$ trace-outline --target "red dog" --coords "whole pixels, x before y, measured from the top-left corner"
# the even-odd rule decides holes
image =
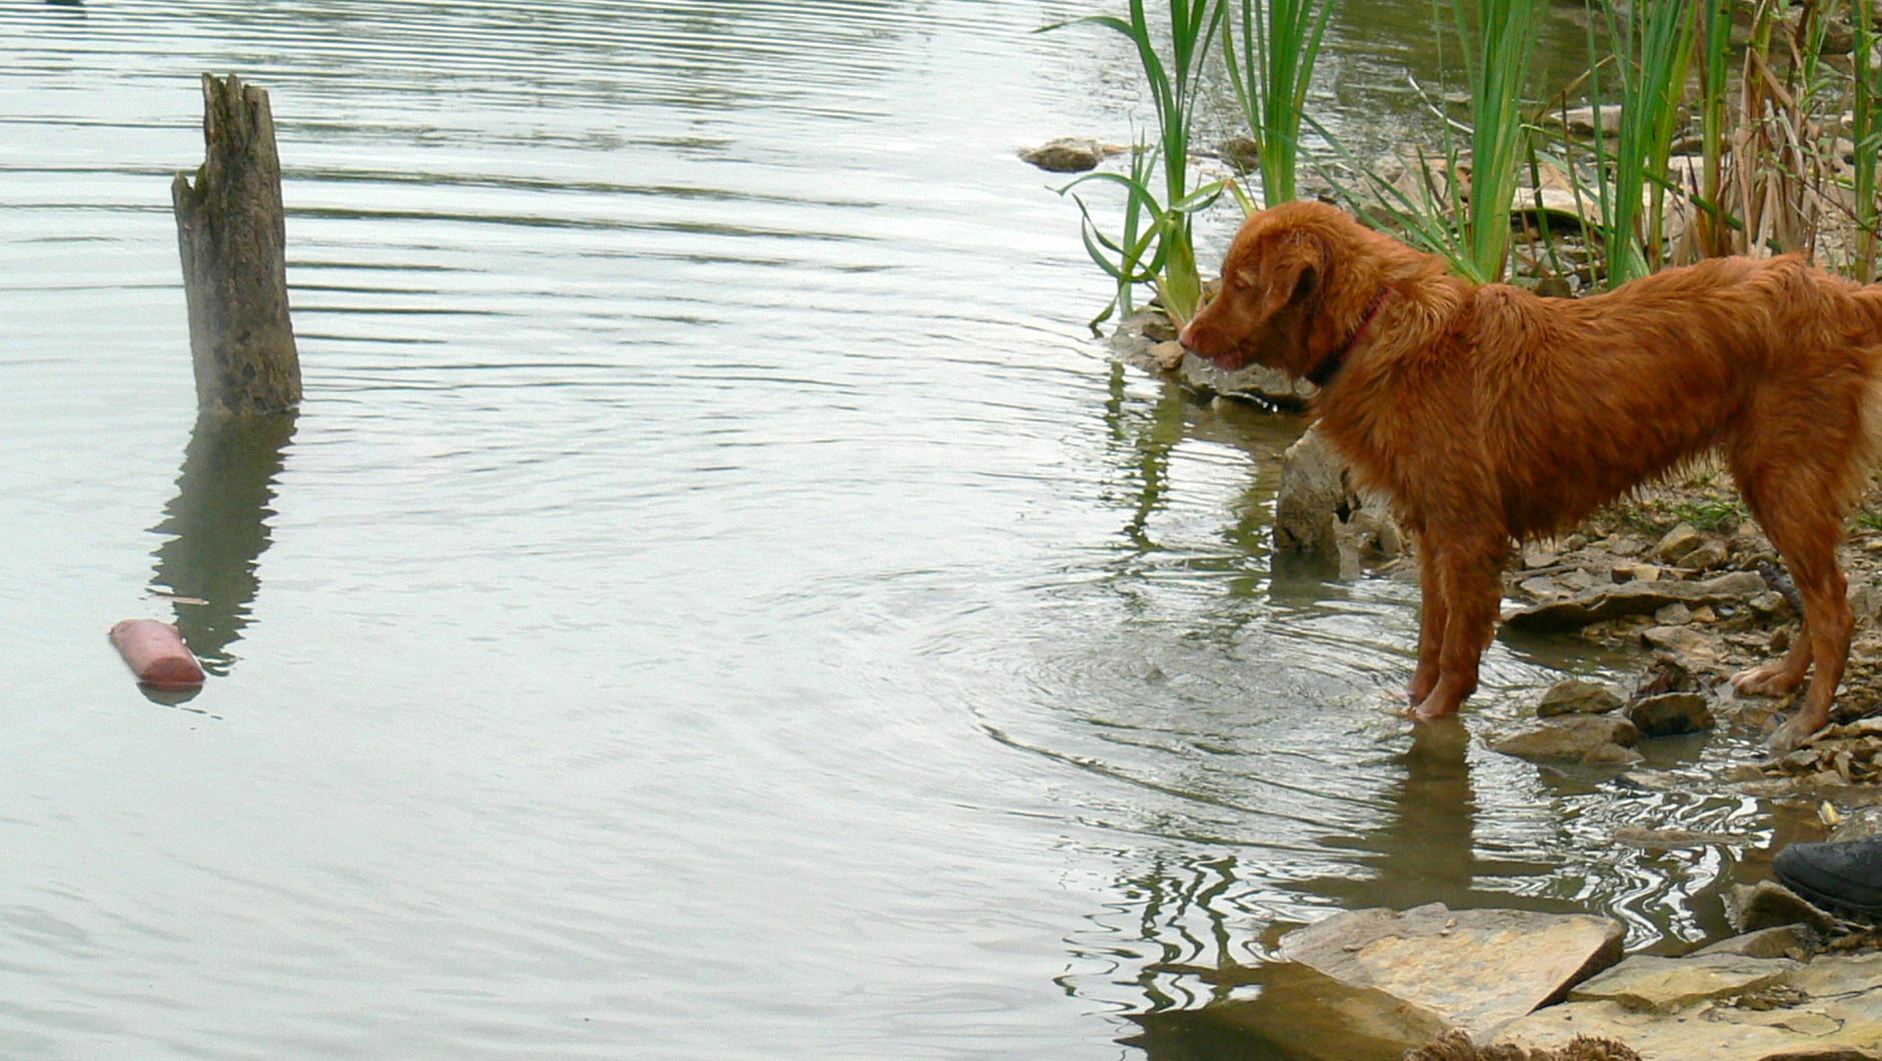
[[[1300,201],[1255,214],[1245,222],[1225,258],[1221,292],[1181,332],[1182,345],[1228,369],[1254,361],[1318,383],[1320,428],[1365,485],[1386,491],[1421,552],[1423,604],[1418,665],[1408,689],[1418,721],[1450,716],[1474,691],[1501,597],[1500,571],[1512,540],[1552,535],[1578,523],[1603,504],[1702,454],[1721,450],[1750,509],[1787,563],[1803,598],[1803,629],[1784,658],[1733,678],[1739,692],[1781,695],[1816,675],[1800,710],[1773,738],[1774,747],[1792,748],[1824,725],[1849,652],[1852,616],[1837,555],[1846,517],[1865,486],[1882,415],[1882,291],[1825,274],[1798,257],[1716,259],[1640,279],[1610,293],[1578,300],[1547,300],[1508,285],[1476,285],[1449,274],[1445,262],[1371,230],[1329,205]]]

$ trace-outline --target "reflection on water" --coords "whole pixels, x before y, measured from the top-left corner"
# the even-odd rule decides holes
[[[186,642],[211,675],[226,675],[236,659],[228,650],[248,623],[260,587],[259,560],[269,545],[275,486],[295,429],[297,413],[288,412],[265,417],[199,417],[184,453],[175,496],[165,508],[164,518],[151,532],[167,536],[155,551],[154,590],[176,596],[176,623]]]
[[[1467,752],[1472,738],[1465,722],[1455,718],[1413,728],[1408,747],[1393,760],[1403,772],[1385,798],[1390,809],[1380,824],[1356,836],[1330,836],[1325,841],[1328,847],[1355,852],[1355,863],[1371,872],[1305,881],[1311,892],[1333,898],[1341,908],[1403,907],[1438,901],[1454,908],[1497,906],[1564,912],[1577,908],[1568,902],[1480,888],[1479,878],[1498,880],[1545,875],[1553,868],[1548,862],[1488,860],[1476,845],[1475,820],[1478,809]]]

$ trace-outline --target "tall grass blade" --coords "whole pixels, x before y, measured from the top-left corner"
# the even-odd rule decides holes
[[[1855,28],[1852,95],[1854,156],[1853,199],[1855,218],[1859,229],[1854,264],[1855,278],[1865,283],[1877,280],[1878,224],[1882,222],[1882,203],[1878,202],[1877,174],[1878,156],[1882,154],[1882,35],[1876,31],[1877,0],[1852,0],[1852,23]]]
[[[1521,164],[1526,156],[1527,125],[1522,108],[1522,93],[1529,80],[1530,65],[1544,7],[1541,0],[1449,0],[1457,36],[1464,45],[1471,115],[1469,196],[1460,220],[1473,277],[1483,281],[1500,280],[1506,270],[1511,229],[1510,214]]]
[[[1241,0],[1239,7],[1240,37],[1233,32],[1237,21],[1230,18],[1222,33],[1230,82],[1246,120],[1259,145],[1259,167],[1264,205],[1274,205],[1297,198],[1296,172],[1306,97],[1334,0]]]
[[[1732,0],[1699,0],[1694,14],[1699,22],[1695,35],[1698,52],[1698,109],[1700,117],[1702,164],[1700,184],[1693,197],[1700,209],[1695,219],[1697,257],[1723,256],[1732,253],[1730,230],[1717,205],[1724,200],[1724,169],[1729,129],[1727,115]]]
[[[1111,15],[1092,15],[1044,27],[1045,31],[1081,23],[1103,27],[1123,35],[1133,44],[1156,110],[1158,132],[1156,153],[1164,181],[1161,202],[1132,193],[1129,210],[1152,208],[1148,220],[1158,246],[1154,258],[1160,265],[1148,281],[1156,287],[1166,313],[1180,324],[1195,314],[1200,298],[1201,280],[1196,267],[1190,219],[1192,211],[1181,206],[1192,199],[1188,165],[1196,99],[1207,60],[1224,19],[1226,0],[1166,0],[1169,28],[1168,53],[1160,52],[1144,0],[1130,0],[1127,19]],[[1117,303],[1129,306],[1128,292]]]
[[[1619,94],[1620,120],[1611,159],[1602,159],[1603,148],[1597,140],[1597,160],[1612,173],[1612,192],[1603,219],[1608,255],[1608,281],[1613,287],[1646,274],[1661,265],[1666,173],[1690,64],[1695,27],[1695,0],[1655,0],[1651,3],[1629,3],[1623,10],[1616,0],[1604,0],[1602,10],[1617,59],[1614,69]]]

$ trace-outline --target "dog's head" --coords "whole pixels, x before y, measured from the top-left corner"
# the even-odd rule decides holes
[[[1279,369],[1294,377],[1313,377],[1320,363],[1356,329],[1377,284],[1359,294],[1357,307],[1351,306],[1357,243],[1368,231],[1339,209],[1317,202],[1293,202],[1255,213],[1244,223],[1225,257],[1220,291],[1179,334],[1181,345],[1227,369],[1236,369],[1252,362]]]

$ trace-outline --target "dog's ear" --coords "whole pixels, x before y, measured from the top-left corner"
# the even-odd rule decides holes
[[[1286,309],[1301,309],[1313,303],[1320,296],[1330,255],[1325,240],[1316,234],[1296,230],[1273,242],[1261,283],[1266,284],[1263,299],[1265,315],[1272,315]]]

